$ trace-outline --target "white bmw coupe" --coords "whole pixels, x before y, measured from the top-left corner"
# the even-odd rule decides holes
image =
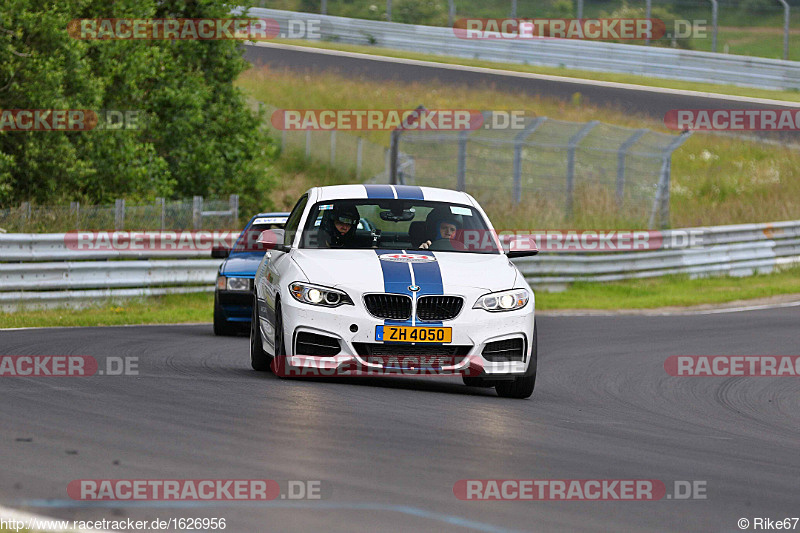
[[[283,376],[288,368],[306,368],[310,363],[324,375],[355,375],[359,372],[390,374],[392,370],[461,375],[467,386],[494,387],[500,397],[528,398],[534,390],[537,364],[537,337],[534,314],[534,293],[509,257],[536,254],[536,245],[502,244],[483,210],[469,194],[450,190],[402,185],[345,185],[311,188],[299,199],[282,230],[273,230],[259,239],[274,244],[256,270],[250,340],[251,366],[258,371],[272,370]]]

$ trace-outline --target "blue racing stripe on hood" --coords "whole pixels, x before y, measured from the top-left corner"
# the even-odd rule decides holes
[[[412,263],[416,284],[421,288],[417,293],[417,297],[428,295],[440,295],[444,294],[443,284],[439,262],[435,261],[420,263]],[[435,258],[434,253],[424,250],[414,250],[415,254],[431,256]],[[442,325],[442,321],[434,321],[430,322],[426,321],[423,325]]]
[[[407,295],[413,299],[413,293],[408,289],[412,284],[411,274],[407,262],[385,261],[380,259],[380,255],[391,254],[397,254],[398,250],[385,250],[375,249],[381,267],[384,280],[384,291],[388,293],[403,294]],[[412,326],[412,318],[405,320],[400,320],[384,319],[385,324]]]

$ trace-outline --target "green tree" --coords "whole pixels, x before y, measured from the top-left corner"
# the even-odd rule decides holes
[[[228,7],[211,0],[64,0],[46,5],[38,0],[5,0],[0,10],[0,109],[46,109],[139,110],[139,129],[114,131],[106,129],[83,132],[0,132],[0,205],[30,200],[42,203],[78,198],[90,202],[107,202],[115,197],[142,198],[241,193],[245,204],[255,203],[268,187],[269,162],[276,152],[261,128],[261,115],[250,108],[244,96],[232,83],[248,65],[243,59],[241,42],[229,40],[159,40],[79,40],[68,35],[67,26],[73,18],[229,18]]]

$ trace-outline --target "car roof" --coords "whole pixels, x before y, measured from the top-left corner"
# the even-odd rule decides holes
[[[355,184],[353,185],[339,185],[313,188],[309,192],[311,197],[313,191],[317,197],[315,201],[323,201],[345,199],[364,199],[368,198],[385,199],[412,199],[456,203],[472,205],[473,201],[469,195],[464,192],[438,188],[403,185]]]
[[[267,212],[265,213],[260,213],[250,218],[252,219],[260,217],[288,217],[290,213],[286,212]]]

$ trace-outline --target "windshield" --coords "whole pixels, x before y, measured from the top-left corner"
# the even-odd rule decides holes
[[[241,233],[233,247],[230,254],[250,252],[266,252],[271,246],[259,243],[257,241],[262,232],[267,230],[282,229],[286,220],[272,217],[268,218],[262,217],[255,219],[253,223]]]
[[[300,248],[323,248],[364,249],[375,248],[401,250],[422,249],[467,253],[499,254],[500,252],[483,216],[471,206],[420,200],[396,199],[352,199],[321,202],[312,207],[301,238]]]

